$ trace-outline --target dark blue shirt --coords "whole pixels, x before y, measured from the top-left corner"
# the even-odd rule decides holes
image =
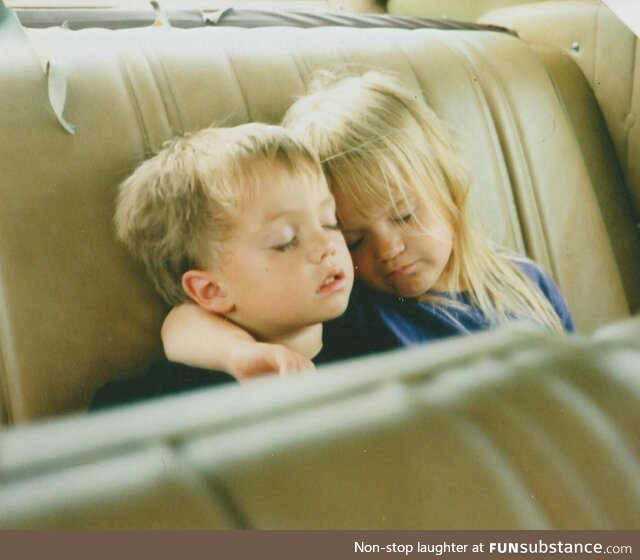
[[[493,327],[477,307],[470,305],[463,294],[440,294],[445,298],[456,299],[460,306],[444,309],[441,305],[379,293],[356,282],[345,315],[324,324],[322,351],[314,358],[314,363],[320,364],[432,341],[451,336],[474,332]],[[234,378],[226,373],[198,368],[175,362],[164,361],[152,364],[146,375],[142,377],[109,382],[96,393],[89,409],[92,411],[211,386],[237,382]],[[567,331],[572,331],[574,327],[567,307],[557,287],[534,263],[517,261],[522,270],[530,277],[550,302]]]
[[[356,282],[345,315],[324,324],[322,352],[313,360],[317,364],[434,341],[438,339],[485,330],[494,326],[478,308],[470,304],[464,294],[440,293],[442,298],[456,301],[460,305],[448,307],[412,298],[404,298],[378,292]],[[574,327],[569,310],[555,283],[533,262],[516,260],[517,265],[527,274],[553,307],[566,331],[573,331]]]

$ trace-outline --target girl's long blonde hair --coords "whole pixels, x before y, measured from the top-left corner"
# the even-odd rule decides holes
[[[467,197],[469,182],[457,155],[447,137],[443,124],[418,93],[406,88],[393,76],[373,70],[359,76],[347,76],[324,71],[315,74],[309,94],[297,100],[284,117],[283,124],[318,152],[329,183],[334,192],[338,190],[357,208],[387,207],[400,197],[416,196],[450,227],[453,240],[452,252],[447,267],[451,281],[449,288],[452,292],[466,291],[470,303],[478,307],[492,324],[500,324],[516,318],[531,319],[556,331],[563,331],[562,323],[547,299],[510,256],[499,250],[483,236],[473,229],[467,215]],[[427,292],[420,299],[456,306],[449,300]]]

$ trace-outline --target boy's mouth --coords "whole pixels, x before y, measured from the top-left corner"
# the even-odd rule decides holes
[[[317,290],[317,293],[330,293],[341,290],[344,286],[345,282],[345,273],[341,270],[333,270],[325,279]]]

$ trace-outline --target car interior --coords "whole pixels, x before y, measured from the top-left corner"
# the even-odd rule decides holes
[[[0,14],[0,529],[640,529],[640,124],[640,59],[636,34],[601,0],[508,1],[436,0],[148,3],[40,4],[4,0]],[[118,185],[143,161],[174,136],[216,124],[278,123],[316,69],[340,67],[355,75],[373,67],[394,72],[421,93],[447,125],[472,181],[469,197],[476,222],[495,242],[533,258],[559,284],[578,329],[565,337],[517,323],[485,332],[318,367],[316,374],[258,380],[237,386],[205,389],[88,415],[86,410],[96,390],[108,381],[141,375],[152,361],[163,358],[160,328],[168,311],[143,269],[115,237],[113,219]]]

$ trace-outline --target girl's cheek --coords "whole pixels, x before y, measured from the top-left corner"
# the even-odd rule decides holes
[[[361,260],[360,256],[352,253],[350,253],[354,268],[355,275],[356,273],[357,275],[360,268],[361,270]]]
[[[352,254],[352,258],[354,269],[354,274],[357,278],[361,279],[366,276],[368,272],[370,267],[367,265],[367,261],[361,257],[357,257]]]

